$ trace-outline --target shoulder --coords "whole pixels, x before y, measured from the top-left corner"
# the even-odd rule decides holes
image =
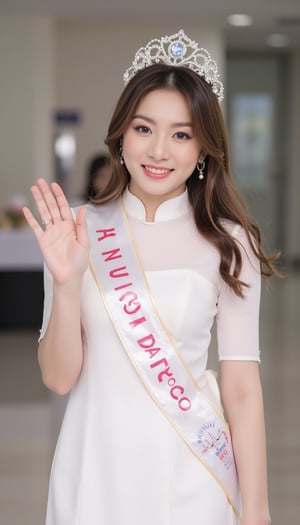
[[[255,253],[256,242],[252,234],[246,231],[244,227],[240,224],[226,219],[222,220],[222,225],[226,231],[234,240],[241,253],[243,264],[245,264],[246,260],[253,266],[257,269],[259,268],[259,262]]]
[[[89,202],[87,202],[74,206],[71,207],[71,211],[75,217],[76,215],[81,208],[85,208],[87,214],[101,214],[101,212],[110,209],[114,207],[118,201],[117,200],[113,200],[106,203],[100,204],[96,204]]]
[[[247,233],[245,229],[241,224],[231,221],[227,219],[222,219],[221,223],[223,227],[230,236],[241,244],[244,245],[249,245],[250,247],[249,237],[255,246],[255,244],[254,237],[250,234],[252,233]]]
[[[244,230],[240,224],[232,221],[228,219],[222,219],[221,222],[222,227],[223,227],[228,234],[232,237],[237,238]]]

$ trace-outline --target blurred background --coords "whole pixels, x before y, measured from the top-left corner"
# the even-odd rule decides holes
[[[71,202],[79,202],[85,191],[87,162],[97,153],[105,153],[104,142],[107,126],[116,101],[123,87],[122,74],[131,63],[135,51],[153,38],[183,30],[209,50],[218,63],[226,94],[223,108],[230,134],[234,175],[246,198],[252,213],[260,225],[267,249],[281,249],[284,279],[274,280],[268,290],[263,287],[261,313],[261,372],[265,396],[271,509],[274,525],[299,523],[300,507],[300,420],[298,404],[300,397],[299,355],[300,323],[300,233],[300,2],[296,0],[235,1],[155,0],[143,3],[136,0],[24,0],[0,0],[0,344],[0,525],[42,525],[44,521],[48,481],[52,455],[66,400],[47,391],[42,384],[36,359],[37,343],[42,312],[43,294],[42,261],[33,235],[25,226],[20,210],[24,203],[31,205],[30,186],[39,176],[61,182]],[[217,366],[213,341],[211,364]]]

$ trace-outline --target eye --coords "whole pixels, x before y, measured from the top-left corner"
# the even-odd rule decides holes
[[[191,136],[188,134],[184,132],[178,132],[176,133],[175,133],[174,137],[180,140],[186,140],[191,139]]]
[[[151,133],[151,132],[150,128],[144,125],[137,125],[139,126],[135,126],[134,129],[139,133],[144,134]]]

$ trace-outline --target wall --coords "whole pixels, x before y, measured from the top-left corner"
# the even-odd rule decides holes
[[[290,98],[290,109],[289,113],[290,129],[287,138],[289,142],[287,146],[289,159],[289,170],[286,177],[287,190],[286,194],[287,196],[286,209],[287,211],[286,224],[287,253],[290,260],[300,266],[300,146],[300,96],[300,50],[293,52],[291,63],[291,72],[290,83],[291,87]]]
[[[53,103],[53,82],[54,72],[53,39],[53,23],[51,19],[37,16],[28,17],[15,15],[11,16],[1,15],[0,20],[0,94],[0,154],[1,164],[0,169],[1,183],[0,206],[7,202],[12,194],[18,192],[28,194],[28,189],[36,178],[42,175],[50,179],[51,169],[51,114]]]

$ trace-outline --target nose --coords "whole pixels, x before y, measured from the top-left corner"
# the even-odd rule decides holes
[[[156,134],[152,136],[151,144],[150,142],[149,147],[148,153],[149,157],[156,161],[167,160],[169,159],[169,154],[170,156],[168,142],[166,135],[160,134],[158,135]]]

